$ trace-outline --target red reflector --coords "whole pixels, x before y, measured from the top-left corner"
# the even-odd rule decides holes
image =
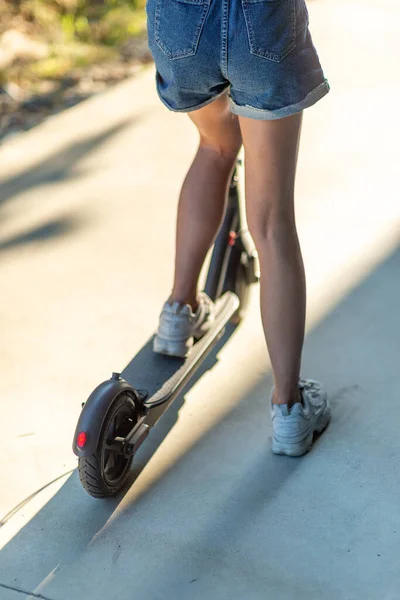
[[[235,232],[233,231],[231,231],[229,235],[228,245],[230,246],[234,246],[235,245],[236,237],[237,237]]]
[[[87,437],[86,432],[83,431],[78,434],[77,440],[77,444],[79,448],[83,448],[85,446],[87,439]]]

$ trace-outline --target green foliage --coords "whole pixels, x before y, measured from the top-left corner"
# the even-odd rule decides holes
[[[109,59],[114,57],[115,51],[111,49],[81,44],[76,44],[69,46],[63,45],[62,47],[54,46],[49,57],[35,62],[27,68],[25,74],[36,79],[42,79],[57,80],[62,78],[68,74],[71,70],[77,67],[84,67],[94,63]]]
[[[19,10],[21,16],[29,22],[39,26],[40,32],[54,41],[61,35],[65,42],[77,41],[95,44],[118,45],[124,42],[130,37],[142,34],[145,30],[146,25],[145,10],[146,0],[21,0]],[[15,6],[15,2],[7,0],[7,5],[12,10]]]
[[[92,38],[95,42],[111,46],[121,44],[131,37],[139,34],[144,31],[146,23],[144,16],[144,11],[133,11],[126,6],[118,6],[109,10],[98,22],[93,24],[91,28]]]
[[[76,67],[81,67],[118,56],[118,49],[129,39],[146,33],[146,0],[17,0],[0,0],[0,11],[2,15],[0,22],[0,34],[8,28],[19,27],[29,36],[40,39],[48,44],[50,52],[46,58],[22,64],[17,63],[7,68],[6,72],[0,73],[0,80],[29,81],[33,82],[42,79],[60,79]]]
[[[20,6],[20,13],[23,18],[38,25],[40,29],[44,31],[49,28],[57,27],[60,17],[59,11],[58,11],[56,6],[42,0],[24,0]]]

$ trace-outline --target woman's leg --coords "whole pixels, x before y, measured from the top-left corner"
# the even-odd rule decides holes
[[[275,381],[274,402],[278,404],[293,404],[299,400],[299,390],[298,386],[305,324],[306,292],[304,268],[296,229],[294,205],[294,184],[302,118],[302,113],[291,117],[274,121],[262,121],[239,117],[245,151],[246,199],[248,225],[259,255],[261,272],[261,306],[262,318]]]
[[[198,279],[207,253],[213,242],[223,219],[230,181],[242,141],[238,118],[230,112],[225,94],[201,109],[188,113],[200,134],[199,148],[182,186],[178,209],[176,237],[175,271],[173,289],[169,300],[171,304],[176,301],[196,307]]]
[[[227,98],[223,96],[204,108],[188,114],[200,133],[199,149],[183,184],[178,207],[174,284],[170,299],[171,303],[175,301],[195,307],[199,275],[206,255],[214,240],[224,214],[228,188],[238,152],[243,141],[245,148],[247,222],[259,253],[261,270],[261,309],[264,328],[275,380],[274,403],[291,404],[299,399],[298,382],[304,333],[305,311],[305,277],[294,217],[294,184],[302,114],[276,121],[261,121],[235,116],[230,113]]]

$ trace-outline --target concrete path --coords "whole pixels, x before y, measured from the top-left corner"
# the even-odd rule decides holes
[[[98,383],[127,365],[152,334],[171,283],[176,205],[179,188],[196,149],[197,135],[188,118],[167,112],[156,96],[153,70],[58,116],[0,148],[0,262],[2,334],[0,370],[1,424],[0,449],[0,548],[0,600],[44,598],[50,600],[174,600],[178,599],[247,600],[397,600],[400,587],[399,437],[400,259],[399,247],[400,213],[398,197],[400,125],[396,115],[400,92],[397,70],[399,9],[396,0],[328,0],[310,3],[312,31],[333,92],[305,117],[297,190],[298,221],[308,275],[309,307],[303,374],[324,380],[332,399],[333,423],[308,456],[297,461],[270,454],[271,428],[267,404],[272,379],[258,312],[258,290],[254,288],[250,314],[156,427],[143,447],[134,468],[135,481],[122,498],[99,502],[87,496],[80,486],[70,447],[81,403]]]

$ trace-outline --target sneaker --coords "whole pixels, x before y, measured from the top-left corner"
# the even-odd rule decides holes
[[[197,310],[194,314],[189,304],[183,305],[177,302],[171,305],[167,302],[165,303],[160,316],[158,330],[154,339],[153,348],[154,352],[166,355],[185,358],[188,355],[195,340],[200,339],[209,329],[215,318],[215,305],[205,292],[200,292],[198,297],[199,303]]]
[[[271,406],[273,430],[272,452],[276,454],[282,454],[290,456],[300,456],[308,452],[311,448],[315,432],[320,433],[327,427],[330,419],[330,409],[326,391],[318,381],[300,379],[299,384],[301,402],[296,403],[289,409],[287,404],[283,405],[272,404],[272,393],[271,397]]]

